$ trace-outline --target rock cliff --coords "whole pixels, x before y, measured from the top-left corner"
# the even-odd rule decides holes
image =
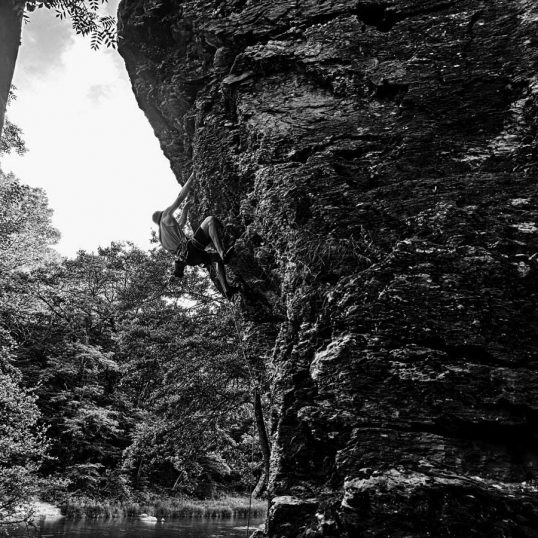
[[[249,336],[263,342],[272,374],[272,421],[271,504],[266,535],[270,537],[538,536],[537,468],[538,464],[538,241],[538,3],[526,0],[123,0],[120,10],[120,47],[140,106],[144,110],[179,181],[185,179],[191,158],[198,173],[195,220],[212,213],[221,219],[239,248],[231,268],[243,291],[237,302],[249,327]]]

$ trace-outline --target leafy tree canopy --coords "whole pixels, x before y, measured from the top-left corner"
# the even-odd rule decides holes
[[[5,330],[0,329],[0,523],[0,527],[15,520],[24,521],[31,515],[31,508],[27,502],[39,491],[39,480],[37,472],[45,457],[47,446],[43,427],[38,426],[40,413],[35,401],[36,397],[30,392],[21,387],[19,373],[10,365],[15,345]]]
[[[21,183],[13,174],[6,174],[0,170],[0,271],[4,274],[15,270],[32,268],[55,255],[50,247],[57,242],[60,236],[58,231],[51,224],[52,211],[49,207],[46,195],[42,189],[30,187]]]

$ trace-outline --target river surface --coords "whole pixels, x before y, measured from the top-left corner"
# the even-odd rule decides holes
[[[149,538],[153,537],[164,538],[246,538],[257,528],[262,528],[265,518],[252,518],[250,522],[250,531],[247,535],[247,520],[242,518],[224,519],[178,519],[155,523],[151,523],[129,518],[101,520],[82,519],[78,520],[68,520],[63,518],[51,521],[47,519],[41,521],[38,536],[42,538],[63,537],[81,537],[102,538],[106,537],[131,538]]]

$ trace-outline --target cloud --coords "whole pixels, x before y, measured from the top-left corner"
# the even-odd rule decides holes
[[[29,22],[24,25],[22,37],[23,45],[19,51],[18,64],[17,68],[23,64],[26,73],[31,77],[46,74],[60,67],[62,53],[70,47],[74,39],[72,30],[68,21],[62,21],[54,16],[54,11],[43,8],[35,11],[30,16]]]
[[[97,104],[98,103],[106,98],[110,90],[110,86],[103,84],[92,84],[88,89],[87,95],[89,100]]]

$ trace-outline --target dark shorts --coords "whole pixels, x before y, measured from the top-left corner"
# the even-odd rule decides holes
[[[187,243],[187,256],[185,260],[185,263],[190,266],[211,264],[212,257],[205,249],[211,241],[207,234],[200,228],[198,228],[191,239]]]

